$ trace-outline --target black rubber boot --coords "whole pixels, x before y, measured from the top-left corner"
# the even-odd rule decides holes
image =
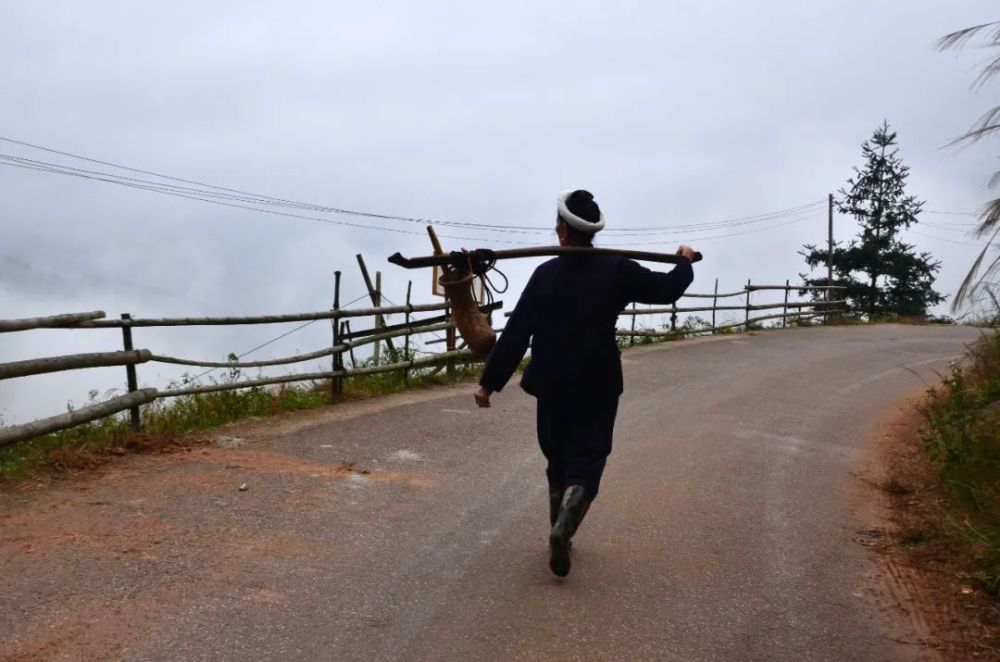
[[[564,489],[560,487],[556,488],[550,486],[549,491],[549,511],[550,527],[555,525],[561,505]]]
[[[586,493],[583,487],[578,485],[570,485],[564,492],[559,511],[550,533],[550,568],[554,574],[560,577],[568,576],[571,567],[570,554],[571,540],[589,507],[589,502],[586,498]]]

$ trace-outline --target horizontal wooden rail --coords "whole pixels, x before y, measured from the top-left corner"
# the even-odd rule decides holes
[[[360,317],[377,315],[444,310],[448,308],[449,303],[437,303],[402,306],[331,310],[281,315],[270,315],[235,317],[152,318],[138,318],[127,320],[100,320],[78,324],[76,328],[119,328],[124,326],[139,327],[156,327],[181,326],[266,324]]]
[[[425,318],[420,320],[412,320],[408,326],[405,322],[399,324],[376,327],[370,329],[356,330],[343,334],[340,339],[352,339],[358,337],[367,336],[377,333],[401,329],[412,328],[416,326],[434,324],[447,321],[451,318],[449,314],[429,318]],[[503,305],[503,301],[495,301],[492,303],[479,306],[482,313],[488,313],[500,309]]]
[[[655,307],[646,309],[636,308],[627,308],[620,315],[642,315],[684,313],[720,311],[731,311],[760,310],[782,308],[795,308],[844,303],[843,299],[835,301],[815,301],[766,304],[743,305],[704,307]]]
[[[846,289],[846,286],[812,286],[758,285],[751,285],[749,288],[745,287],[738,291],[726,293],[684,293],[681,298],[722,298],[745,295],[748,290],[752,291],[763,290],[805,290]]]
[[[293,364],[346,352],[357,347],[391,338],[407,335],[416,335],[449,329],[453,327],[452,323],[445,322],[426,326],[419,326],[415,325],[385,333],[373,335],[366,335],[352,341],[313,352],[275,359],[243,362],[234,361],[226,362],[199,361],[163,355],[152,355],[151,360],[157,362],[200,367],[245,368],[263,367]]]
[[[641,330],[637,331],[625,330],[616,330],[616,335],[623,337],[660,337],[707,333],[732,328],[740,327],[762,321],[785,318],[790,319],[804,319],[831,314],[842,314],[847,312],[845,309],[819,312],[791,312],[786,315],[781,314],[762,316],[729,324],[695,329],[678,329],[674,331],[666,330]]]
[[[788,319],[804,319],[833,314],[842,314],[848,312],[845,310],[832,310],[828,311],[805,313],[807,312],[792,313],[785,315],[779,314],[762,316],[755,318],[751,318],[745,322],[737,322],[716,327],[716,330],[724,330],[730,328],[734,328],[767,320],[787,318]]]
[[[9,332],[40,328],[58,328],[75,326],[81,323],[105,318],[105,311],[93,311],[92,312],[61,314],[52,316],[18,319],[0,320],[0,332]]]
[[[745,291],[776,290],[780,291],[789,290],[816,291],[829,290],[846,289],[846,286],[838,286],[834,285],[828,286],[809,286],[777,285],[750,285],[745,287]]]
[[[159,392],[159,397],[175,397],[245,388],[303,381],[312,381],[329,379],[337,377],[348,377],[373,374],[445,364],[450,361],[474,363],[484,361],[469,350],[457,350],[432,355],[428,357],[378,366],[339,371],[331,371],[304,373],[276,377],[247,380],[225,384],[217,384],[208,386],[174,389]]]
[[[158,390],[151,388],[147,388],[123,395],[105,402],[24,424],[0,428],[0,446],[6,445],[86,423],[143,404],[150,402],[158,397]]]
[[[707,298],[711,299],[718,298],[724,298],[738,296],[744,296],[746,293],[745,289],[734,292],[713,294],[695,293],[686,293],[680,298]]]
[[[0,379],[7,379],[77,369],[128,365],[147,362],[152,359],[152,353],[144,348],[139,350],[78,354],[25,360],[0,364]]]

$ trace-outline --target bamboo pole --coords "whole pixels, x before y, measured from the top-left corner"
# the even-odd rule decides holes
[[[413,329],[426,325],[449,321],[450,315],[445,314],[443,315],[411,321],[409,327]],[[496,310],[502,307],[503,301],[494,301],[493,303],[480,306],[479,308],[481,312],[486,313]],[[367,336],[375,334],[376,330],[374,328],[355,331],[350,334],[350,338]],[[391,325],[387,325],[383,327],[384,331],[396,330],[408,328],[406,323]],[[403,306],[403,312],[405,312],[405,306]]]
[[[0,379],[5,379],[87,368],[129,365],[146,362],[152,359],[152,353],[146,349],[139,350],[77,354],[25,360],[0,364]]]
[[[667,331],[638,331],[634,332],[621,330],[616,330],[616,336],[627,336],[666,337],[674,335]],[[844,311],[836,310],[838,311],[828,311],[806,312],[790,313],[789,316],[798,319],[805,319],[837,313]],[[707,333],[709,332],[744,326],[746,322],[735,322],[735,323],[723,325],[709,329],[701,329],[696,332],[700,333]],[[782,314],[776,314],[752,318],[748,321],[752,323],[782,318]]]
[[[131,327],[156,327],[179,326],[265,324],[310,321],[336,318],[336,319],[373,316],[377,313],[386,314],[402,313],[406,311],[406,306],[347,309],[280,315],[268,315],[237,317],[171,318],[139,318],[131,320]],[[124,323],[120,320],[96,320],[78,323],[74,328],[120,328]],[[446,303],[412,305],[412,312],[423,312],[444,310],[448,307]]]
[[[722,311],[742,311],[747,309],[746,304],[735,306],[699,307],[679,307],[675,310],[672,306],[662,307],[653,307],[646,309],[631,308],[624,310],[622,314],[630,315],[635,314],[639,315],[660,314],[706,312],[715,310]],[[772,308],[781,308],[786,304],[780,303],[773,304],[753,304],[749,306],[750,310],[760,310]],[[788,307],[806,307],[814,305],[814,302],[789,302]],[[829,303],[839,303],[842,301],[838,300]]]
[[[146,388],[117,397],[111,400],[29,423],[0,428],[0,446],[6,445],[72,427],[114,414],[121,411],[150,402],[158,397],[158,390],[150,388]]]
[[[681,298],[703,298],[716,300],[717,299],[741,296],[745,296],[745,289],[733,292],[725,293],[684,293]]]
[[[0,332],[10,332],[41,328],[56,328],[73,327],[82,322],[94,321],[105,317],[105,311],[94,311],[90,312],[62,314],[51,316],[18,319],[0,320]]]
[[[829,290],[846,289],[846,286],[804,286],[776,285],[752,285],[748,285],[745,289],[750,291],[771,290],[802,290],[806,291],[815,290]]]
[[[447,322],[442,322],[437,324],[427,325],[412,325],[408,328],[396,328],[383,334],[373,335],[365,335],[347,342],[342,342],[338,346],[308,353],[275,359],[241,362],[219,362],[192,360],[169,356],[153,354],[150,360],[156,362],[203,367],[236,368],[248,368],[287,365],[324,357],[336,353],[341,354],[345,352],[349,352],[353,349],[380,340],[402,336],[408,333],[413,334],[418,334],[444,330],[453,325]]]

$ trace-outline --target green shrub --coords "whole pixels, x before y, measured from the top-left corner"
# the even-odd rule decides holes
[[[923,445],[931,460],[938,466],[941,478],[951,494],[954,505],[961,513],[961,529],[972,544],[977,563],[976,576],[986,588],[995,594],[1000,593],[1000,334],[992,333],[984,336],[969,349],[969,364],[963,368],[956,365],[940,387],[933,389],[923,411],[929,424]]]
[[[254,387],[160,399],[141,407],[142,433],[137,435],[131,428],[128,411],[90,423],[0,448],[0,478],[19,478],[38,467],[73,468],[88,464],[87,457],[114,449],[147,447],[143,440],[152,437],[167,441],[192,432],[209,430],[232,422],[290,411],[318,408],[330,404],[331,385],[329,380],[273,387]],[[360,399],[404,390],[416,386],[447,383],[465,379],[478,371],[479,366],[456,364],[452,370],[442,367],[410,370],[407,377],[400,371],[343,378],[341,399]],[[222,377],[206,380],[210,384],[236,383],[244,378],[241,368],[232,367]],[[384,357],[383,364],[404,361],[401,350]],[[179,382],[169,384],[168,389],[194,384],[195,380],[186,376]],[[98,392],[90,391],[88,405],[98,402]],[[374,359],[358,363],[358,368],[374,365]]]

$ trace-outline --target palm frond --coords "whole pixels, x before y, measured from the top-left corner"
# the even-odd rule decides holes
[[[997,56],[985,66],[974,80],[972,86],[973,91],[981,88],[998,74],[1000,74],[1000,56]]]
[[[977,25],[953,32],[945,35],[938,40],[935,47],[937,51],[943,51],[953,49],[961,49],[976,35],[994,26],[1000,26],[1000,21]],[[994,32],[992,39],[995,42],[1000,35],[1000,32]]]
[[[956,313],[966,301],[978,282],[977,276],[990,244],[986,244],[983,248],[963,280],[953,300],[951,307],[951,312]]]
[[[1000,181],[1000,171],[996,171],[990,178],[988,182],[988,188],[995,188]]]
[[[967,133],[949,142],[946,146],[953,146],[963,142],[973,143],[979,141],[1000,128],[1000,106],[995,106],[981,116]]]
[[[977,238],[981,238],[992,231],[995,237],[997,231],[1000,230],[1000,198],[996,198],[988,202],[979,213],[979,224],[973,232],[973,236]],[[993,238],[991,236],[991,243]]]

